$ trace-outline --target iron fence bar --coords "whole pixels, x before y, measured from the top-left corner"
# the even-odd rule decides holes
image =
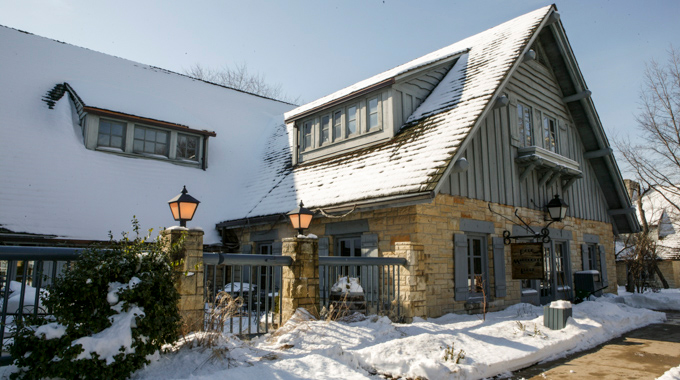
[[[397,315],[400,316],[401,316],[400,300],[400,286],[397,286]],[[397,274],[399,281],[399,285],[401,285],[400,268],[400,266],[397,266]]]
[[[240,267],[240,279],[239,296],[243,301],[243,284],[244,268],[242,264]],[[243,314],[242,310],[239,310],[239,335],[242,334],[242,314]]]
[[[235,254],[213,253],[203,253],[203,258],[204,264],[211,265],[261,265],[284,266],[288,266],[292,265],[292,258],[288,256],[245,254]]]
[[[278,295],[279,305],[278,309],[279,311],[279,328],[282,324],[282,294],[283,290],[282,285],[283,280],[282,273],[283,268],[279,266],[278,270],[280,275],[279,278],[281,278],[281,283],[279,286],[279,297]]]
[[[17,317],[18,320],[21,320],[23,316],[24,297],[25,297],[27,273],[27,261],[23,259],[22,274],[21,288],[20,292],[19,307]]]
[[[230,273],[231,277],[230,286],[231,286],[230,290],[230,294],[232,302],[233,302],[234,296],[233,298],[234,292],[234,266],[232,266],[231,269]],[[230,333],[234,334],[233,333],[233,314],[230,318]]]
[[[266,297],[265,310],[265,333],[269,332],[268,325],[269,327],[269,318],[270,300],[269,293],[274,297],[274,293],[273,289],[270,289],[270,284],[269,280],[271,273],[271,267],[265,267],[265,293]]]
[[[34,275],[35,283],[34,283],[36,291],[34,302],[34,316],[36,319],[38,314],[38,310],[40,307],[40,292],[42,284],[42,279],[43,261],[35,261],[34,264],[35,268],[34,269],[34,274],[38,274],[36,279]]]
[[[261,291],[258,285],[257,293],[257,303],[256,312],[258,320],[258,322],[256,325],[256,332],[259,333],[260,331],[260,327],[259,320],[260,312],[261,304],[260,306],[261,295]],[[259,284],[261,280],[261,266],[257,266],[257,283],[259,286]]]
[[[34,260],[63,261],[77,260],[81,255],[84,250],[79,248],[55,247],[40,247],[18,246],[0,246],[0,260],[22,260],[29,256]]]
[[[404,258],[382,257],[355,257],[333,256],[323,256],[319,258],[319,265],[406,265],[408,261]]]
[[[4,338],[6,326],[6,322],[7,314],[6,312],[8,304],[9,289],[10,285],[11,278],[10,274],[11,268],[13,261],[8,261],[8,264],[6,274],[4,294],[3,301],[3,308],[0,335],[0,353],[4,347]]]
[[[253,271],[253,267],[251,264],[249,267],[249,280],[248,301],[248,334],[252,333],[251,327],[252,317],[252,298],[253,288],[252,283],[253,275],[252,277]]]
[[[216,303],[217,301],[217,266],[212,265],[213,277],[213,283],[212,285],[213,291],[212,293],[213,303]]]

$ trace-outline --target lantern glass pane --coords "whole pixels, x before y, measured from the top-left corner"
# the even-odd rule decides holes
[[[296,228],[300,228],[307,229],[311,223],[311,221],[313,217],[313,215],[309,214],[300,214],[300,227],[296,227]]]
[[[170,203],[170,206],[171,210],[174,220],[179,220],[180,217],[179,212],[179,208],[177,202],[172,202],[174,203]]]
[[[180,201],[179,206],[180,218],[184,220],[192,220],[194,214],[197,207],[197,203],[181,202]]]

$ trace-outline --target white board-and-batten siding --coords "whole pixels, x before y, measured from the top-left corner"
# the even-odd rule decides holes
[[[503,92],[511,99],[509,105],[489,112],[460,156],[468,160],[469,166],[466,171],[458,173],[452,172],[445,181],[441,189],[442,193],[483,200],[518,207],[541,209],[558,193],[569,205],[568,216],[584,219],[611,222],[607,212],[606,202],[591,166],[583,156],[585,150],[562,98],[562,94],[551,70],[534,60],[519,65]],[[544,114],[556,120],[558,134],[557,139],[558,153],[578,163],[583,176],[563,192],[561,180],[548,187],[539,183],[542,172],[534,170],[520,182],[520,175],[524,169],[515,162],[519,148],[517,107],[518,101],[532,108],[534,144],[543,148],[543,131],[542,118]]]

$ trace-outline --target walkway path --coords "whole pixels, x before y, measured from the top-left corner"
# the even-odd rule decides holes
[[[514,373],[512,379],[528,379],[532,380],[557,379],[655,379],[671,368],[680,366],[680,313],[670,311],[667,322],[660,324],[653,324],[630,332],[622,336],[597,347],[566,358],[547,363],[536,365]]]

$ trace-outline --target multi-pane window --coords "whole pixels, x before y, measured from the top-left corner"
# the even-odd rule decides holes
[[[333,141],[339,140],[341,138],[342,126],[342,110],[338,110],[334,112],[333,117]]]
[[[544,148],[553,152],[557,152],[557,135],[556,124],[555,119],[549,117],[544,115],[543,118],[543,130]]]
[[[598,246],[595,244],[589,244],[588,247],[588,257],[587,259],[589,263],[591,271],[592,270],[596,270],[600,272],[601,274],[601,267],[599,257],[599,253]]]
[[[312,121],[307,121],[303,123],[303,149],[307,149],[312,148],[312,129],[313,125]]]
[[[361,237],[357,236],[358,237],[351,237],[341,238],[337,239],[338,256],[353,257],[361,257]],[[361,274],[361,267],[349,266],[351,267],[341,267],[341,275],[347,275],[355,277]]]
[[[97,146],[102,147],[110,147],[124,150],[125,146],[125,138],[126,124],[124,123],[114,121],[105,119],[100,119]]]
[[[482,296],[485,287],[484,262],[484,255],[485,251],[484,243],[484,239],[480,237],[468,237],[467,257],[468,261],[468,283],[469,291],[471,296]]]
[[[533,128],[532,121],[532,113],[531,108],[521,103],[517,103],[518,119],[518,124],[520,145],[523,147],[533,146],[533,139],[532,132]]]
[[[194,161],[198,161],[198,144],[199,140],[197,136],[193,136],[181,134],[177,134],[177,142],[176,159],[184,159]]]
[[[326,115],[321,117],[321,128],[320,143],[323,144],[330,142],[330,115]]]
[[[357,106],[355,105],[347,108],[347,134],[348,136],[357,133]]]
[[[134,132],[134,137],[133,152],[138,153],[153,154],[157,155],[168,156],[168,147],[169,133],[166,131],[135,125]]]
[[[378,97],[375,97],[368,100],[368,115],[367,119],[368,123],[368,130],[370,131],[374,129],[378,129],[380,127],[379,122],[379,116]]]

